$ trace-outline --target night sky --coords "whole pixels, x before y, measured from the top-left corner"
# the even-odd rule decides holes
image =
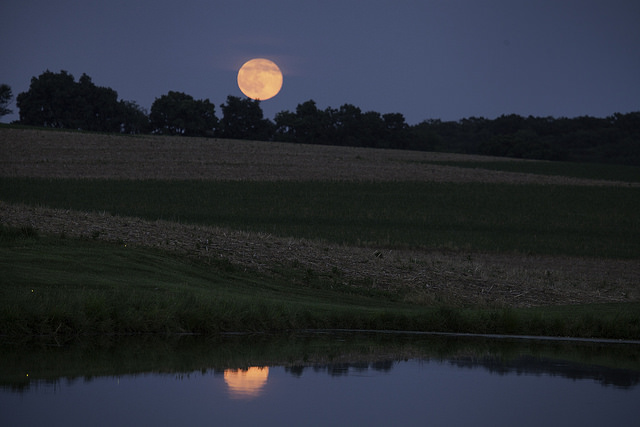
[[[640,111],[640,0],[465,0],[379,1],[323,0],[319,1],[109,0],[3,0],[0,4],[0,83],[10,84],[14,96],[13,115],[3,116],[2,123],[18,119],[15,97],[29,87],[30,79],[46,71],[66,70],[77,79],[86,72],[96,85],[116,89],[120,99],[135,101],[148,111],[154,99],[176,90],[215,103],[217,116],[228,95],[243,97],[235,82],[238,68],[249,59],[261,56],[277,62],[284,74],[284,84],[279,96],[261,103],[265,116],[272,119],[278,111],[294,111],[297,105],[313,98],[321,109],[350,103],[366,111],[403,113],[409,125],[428,119],[457,120],[470,116],[492,118],[505,114],[563,117],[590,116],[605,117],[616,112]]]

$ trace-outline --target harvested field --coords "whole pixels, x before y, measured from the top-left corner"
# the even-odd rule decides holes
[[[0,176],[15,177],[136,179],[267,180],[346,180],[464,182],[499,182],[519,184],[614,185],[631,185],[626,183],[454,167],[429,163],[440,161],[528,161],[493,157],[410,151],[310,145],[270,142],[153,136],[141,136],[131,137],[73,132],[9,129],[0,129]]]
[[[0,202],[0,223],[11,226],[31,226],[43,232],[72,237],[90,237],[175,251],[204,260],[223,259],[241,267],[270,273],[277,267],[296,268],[332,278],[348,285],[404,290],[408,300],[427,304],[437,302],[458,305],[474,304],[523,307],[541,305],[639,301],[640,265],[637,261],[455,252],[405,251],[339,246],[304,240],[280,238],[271,235],[114,216],[106,214],[59,210]],[[281,143],[159,137],[130,137],[30,130],[0,129],[0,176],[13,177],[149,179],[253,180],[420,180],[444,182],[505,182],[519,184],[617,185],[621,183],[462,168],[428,164],[440,160],[474,160],[480,157],[434,153],[286,144]],[[491,161],[515,161],[493,157]]]

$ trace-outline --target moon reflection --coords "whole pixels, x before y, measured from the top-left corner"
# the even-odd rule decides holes
[[[251,368],[235,370],[230,369],[224,370],[224,379],[229,389],[229,393],[232,398],[243,399],[256,397],[260,395],[268,379],[269,367],[249,367]]]

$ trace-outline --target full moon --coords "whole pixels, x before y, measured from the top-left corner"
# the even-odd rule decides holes
[[[271,98],[278,94],[283,84],[283,77],[282,73],[276,64],[268,59],[256,58],[245,63],[240,69],[237,76],[238,85],[241,91],[248,97],[257,100],[266,100]]]

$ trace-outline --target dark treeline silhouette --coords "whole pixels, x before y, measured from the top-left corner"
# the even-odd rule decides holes
[[[419,146],[411,146],[412,149],[465,153],[547,160],[559,160],[640,165],[640,111],[626,114],[617,114],[604,118],[597,118],[586,116],[571,118],[533,117],[523,117],[514,114],[501,116],[493,120],[472,117],[455,122],[443,122],[439,120],[429,120],[412,127],[413,139]]]
[[[492,119],[471,117],[456,121],[426,120],[415,125],[408,125],[401,113],[382,114],[373,111],[363,112],[355,105],[345,104],[338,108],[319,109],[313,99],[298,105],[294,112],[284,111],[277,113],[273,121],[264,118],[259,101],[228,96],[225,104],[221,104],[222,116],[219,120],[215,114],[215,106],[208,99],[198,100],[187,94],[171,91],[154,100],[149,114],[134,102],[118,100],[117,92],[109,88],[96,86],[85,73],[76,81],[66,70],[58,73],[48,71],[32,79],[29,90],[18,95],[19,124],[35,126],[76,129],[105,132],[144,133],[246,139],[300,143],[449,152],[547,160],[559,160],[640,165],[640,111],[624,114],[617,113],[603,119],[585,116],[575,118],[527,117],[511,114]]]
[[[396,113],[382,115],[372,111],[363,113],[359,108],[350,104],[345,104],[338,109],[328,108],[320,111],[312,99],[297,106],[295,113],[287,111],[277,113],[275,117],[275,140],[302,143],[385,148],[409,148],[408,144],[412,137],[410,130],[402,114]]]
[[[29,90],[18,95],[16,101],[19,111],[19,124],[57,128],[82,129],[92,131],[137,133],[146,131],[148,119],[146,112],[134,102],[118,100],[117,92],[110,88],[96,86],[88,75],[83,74],[77,83],[72,75],[64,71],[57,73],[46,71],[38,77],[32,77]]]

